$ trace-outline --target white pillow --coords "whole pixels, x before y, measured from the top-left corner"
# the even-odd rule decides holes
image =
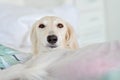
[[[23,38],[26,32],[27,32],[34,22],[44,16],[52,15],[60,17],[64,19],[70,23],[75,27],[77,27],[77,19],[78,15],[77,14],[77,10],[72,6],[66,5],[62,6],[49,10],[43,10],[43,9],[41,10],[33,8],[29,8],[21,7],[10,5],[0,5],[0,12],[1,10],[0,17],[0,43],[9,44],[13,46],[13,47],[20,48],[20,47],[22,43]],[[24,44],[24,48],[25,50],[25,46],[28,50],[29,52],[30,43],[29,36],[27,40]]]

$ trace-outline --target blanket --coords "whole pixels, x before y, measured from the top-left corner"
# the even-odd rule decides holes
[[[48,69],[50,73],[51,72],[53,73],[49,74],[53,76],[59,80],[120,80],[120,42],[119,41],[108,43],[103,43],[91,45],[80,49],[81,50],[75,51],[75,53],[68,57],[69,58],[64,59],[56,64],[52,67]]]
[[[0,44],[0,69],[4,69],[16,64],[21,63],[27,60],[28,58],[29,57],[30,57],[30,55],[28,56],[27,54],[20,52],[20,51],[7,46]]]

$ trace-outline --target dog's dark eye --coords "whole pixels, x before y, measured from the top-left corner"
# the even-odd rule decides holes
[[[64,27],[63,24],[60,23],[56,26],[59,28],[63,28]]]
[[[44,24],[40,24],[39,27],[40,28],[45,28],[45,25]]]

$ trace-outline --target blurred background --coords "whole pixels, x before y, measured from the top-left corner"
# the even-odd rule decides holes
[[[108,41],[119,40],[120,40],[120,0],[0,0],[0,28],[1,26],[0,33],[1,31],[0,38],[4,40],[1,40],[0,42],[2,43],[15,44],[15,41],[17,41],[15,46],[20,46],[22,41],[21,38],[23,38],[25,34],[34,21],[43,16],[48,15],[53,15],[58,16],[66,20],[73,25],[74,28],[80,45],[82,47],[90,44]],[[10,37],[10,33],[12,36],[13,38]],[[28,43],[27,46],[29,43],[29,39],[28,41],[27,39]],[[8,31],[12,31],[10,32],[8,33]]]

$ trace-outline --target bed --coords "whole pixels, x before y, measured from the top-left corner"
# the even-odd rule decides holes
[[[8,53],[13,50],[14,54],[6,55],[8,56],[12,56],[15,60],[15,56],[21,60],[16,60],[18,62],[12,62],[9,65],[3,60],[4,55],[0,55],[0,59],[2,59],[3,61],[1,62],[0,63],[3,63],[8,66],[4,67],[6,68],[11,66],[11,65],[23,62],[29,59],[31,57],[27,55],[29,54],[22,54],[25,53],[31,53],[31,48],[30,50],[31,45],[30,42],[29,35],[25,35],[30,33],[30,29],[33,23],[40,18],[47,15],[54,15],[62,18],[72,24],[75,30],[80,46],[83,50],[84,51],[79,53],[84,53],[91,54],[95,52],[94,50],[97,50],[96,53],[103,53],[110,50],[117,51],[119,51],[115,53],[120,53],[119,48],[120,50],[120,47],[119,42],[111,43],[96,44],[99,46],[93,45],[92,45],[88,47],[83,47],[90,44],[104,42],[106,41],[105,26],[104,18],[103,5],[102,1],[98,0],[95,3],[94,0],[90,0],[94,2],[93,3],[86,0],[68,0],[56,2],[55,5],[50,4],[49,6],[51,6],[49,9],[44,6],[39,6],[39,4],[33,5],[32,6],[32,1],[27,1],[22,0],[19,2],[15,2],[13,3],[18,5],[16,5],[10,4],[0,4],[0,12],[1,10],[0,17],[0,37],[1,51],[5,52],[4,49],[8,50],[7,54]],[[98,60],[98,63],[96,59],[95,58],[95,63],[93,59],[93,63],[86,59],[86,63],[82,63],[82,66],[87,65],[86,68],[76,68],[76,64],[75,61],[72,65],[71,69],[75,70],[70,72],[69,71],[66,67],[66,64],[62,64],[65,65],[65,66],[57,67],[58,68],[55,73],[57,78],[64,80],[120,80],[120,71],[119,60],[118,58],[118,65],[114,65],[117,61],[113,61],[113,65],[115,68],[110,67],[111,63],[107,64],[101,64],[100,61],[104,62],[104,60]],[[65,69],[67,73],[68,72],[72,74],[70,74],[61,72]],[[81,73],[76,73],[77,70]],[[88,55],[81,57],[83,58],[87,56]],[[86,64],[92,64],[91,66]],[[65,76],[61,74],[65,74],[67,76]],[[73,68],[78,69],[76,70]],[[97,67],[100,66],[102,67]]]

